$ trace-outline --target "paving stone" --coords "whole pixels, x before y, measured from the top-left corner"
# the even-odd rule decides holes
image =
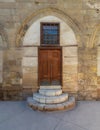
[[[56,128],[55,130],[87,130],[85,129],[80,127],[80,126],[74,124],[62,122],[60,123],[59,124]]]
[[[0,130],[39,130],[100,130],[100,101],[79,101],[77,102],[77,106],[73,109],[69,111],[59,111],[51,112],[53,111],[47,112],[45,112],[35,111],[28,107],[26,101],[10,102],[12,101],[1,101],[0,104]]]

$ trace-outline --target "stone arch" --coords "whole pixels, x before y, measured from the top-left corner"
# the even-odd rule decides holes
[[[91,48],[93,48],[97,46],[98,35],[97,37],[98,32],[100,29],[100,24],[97,24],[94,28],[94,30],[89,40],[88,46],[86,47]]]
[[[60,39],[60,46],[73,46],[71,45],[77,46],[78,44],[77,45],[77,41],[74,31],[70,28],[71,27],[67,25],[69,24],[67,24],[61,19],[57,17],[52,15],[47,15],[49,16],[45,16],[41,18],[40,18],[34,22],[30,26],[26,32],[24,38],[23,36],[23,41],[22,45],[25,46],[40,46],[40,40],[41,42],[40,38],[41,40],[40,36],[41,38],[40,33],[40,23],[43,22],[59,22],[60,24],[60,37],[59,35]]]
[[[75,33],[76,34],[76,38],[80,40],[77,40],[77,42],[82,41],[80,42],[84,41],[79,39],[82,39],[82,33],[83,27],[81,26],[80,25],[77,21],[75,22],[72,18],[62,11],[58,9],[54,8],[50,8],[52,7],[48,8],[41,9],[37,11],[36,11],[26,18],[23,22],[17,33],[16,41],[16,45],[17,47],[21,46],[23,37],[25,34],[29,26],[38,19],[45,16],[52,15],[57,17],[61,19],[69,25]],[[82,43],[80,43],[81,45],[82,47]]]

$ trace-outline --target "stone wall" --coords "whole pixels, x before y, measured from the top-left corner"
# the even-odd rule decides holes
[[[2,41],[0,39],[0,89],[2,89],[0,96],[6,100],[17,99],[15,100],[22,99],[33,93],[31,92],[37,91],[39,87],[37,82],[38,78],[38,47],[40,44],[40,39],[39,26],[33,24],[37,24],[42,20],[45,21],[45,20],[50,21],[58,21],[62,23],[62,28],[60,38],[60,45],[62,46],[63,54],[63,90],[75,95],[78,100],[86,100],[95,99],[95,100],[100,98],[100,86],[99,88],[100,80],[100,66],[99,64],[100,60],[99,55],[100,48],[99,50],[100,34],[100,7],[94,5],[100,5],[100,0],[89,0],[91,1],[85,0],[0,0],[0,38]],[[45,18],[49,16],[50,19]],[[36,26],[36,29],[34,29],[34,26]],[[1,47],[1,42],[3,43]],[[33,26],[33,30],[31,27]]]
[[[38,51],[37,47],[24,47],[24,56],[22,61],[23,75],[23,87],[28,88],[26,87],[36,89],[38,86],[38,57],[37,59],[38,55]]]
[[[77,45],[76,47],[70,46],[72,47],[63,47],[63,91],[71,92],[73,93],[74,91],[74,93],[78,91],[78,76],[77,78],[78,72],[78,49]]]
[[[90,49],[88,48],[79,48],[79,61],[78,74],[79,90],[78,95],[79,93],[79,98],[86,99],[96,99],[97,97],[97,86],[98,88],[97,83],[97,48]]]

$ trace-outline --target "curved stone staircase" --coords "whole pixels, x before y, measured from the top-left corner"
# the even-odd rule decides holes
[[[39,93],[35,93],[34,92],[33,97],[29,97],[27,100],[28,104],[33,110],[48,111],[52,111],[65,110],[69,110],[73,108],[74,108],[75,104],[75,98],[73,97],[68,97],[68,94],[66,93],[62,93],[62,91],[61,86],[57,86],[57,85],[55,86],[40,86],[40,88]]]

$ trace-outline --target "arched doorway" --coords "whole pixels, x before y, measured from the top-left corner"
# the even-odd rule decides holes
[[[59,18],[55,16],[51,15],[47,15],[49,16],[44,16],[44,17],[39,19],[33,23],[27,31],[25,35],[23,40],[23,44],[24,54],[22,62],[23,74],[23,87],[27,87],[38,88],[40,84],[40,79],[42,78],[46,79],[47,78],[53,84],[58,84],[62,85],[63,90],[68,91],[69,89],[73,91],[77,91],[77,71],[78,59],[78,55],[77,51],[78,47],[76,37],[73,31],[69,26],[69,25]],[[59,44],[55,45],[54,46],[54,42],[53,45],[41,45],[41,23],[59,23],[60,27],[59,29],[60,31],[59,40]],[[45,53],[43,54],[45,55],[41,55],[41,59],[43,59],[49,57],[49,60],[45,59],[45,61],[42,61],[44,60],[38,62],[39,58],[40,57],[40,53]],[[42,69],[41,73],[42,75],[39,77],[40,72],[38,67],[42,65]],[[43,63],[46,62],[51,62],[49,61],[53,62],[53,66],[49,63],[49,65],[46,65],[48,63],[42,64]],[[49,66],[48,67],[46,72],[45,67]],[[58,59],[57,60],[56,55],[58,55]],[[43,66],[45,70],[43,73],[43,68]],[[52,68],[54,70],[49,70]],[[55,57],[53,56],[54,54],[55,56]],[[39,62],[43,62],[41,63],[39,63]],[[43,74],[45,75],[42,74],[45,73],[47,74]],[[56,60],[56,64],[55,62]],[[58,68],[57,66],[58,64]],[[55,70],[55,74],[54,72]]]

